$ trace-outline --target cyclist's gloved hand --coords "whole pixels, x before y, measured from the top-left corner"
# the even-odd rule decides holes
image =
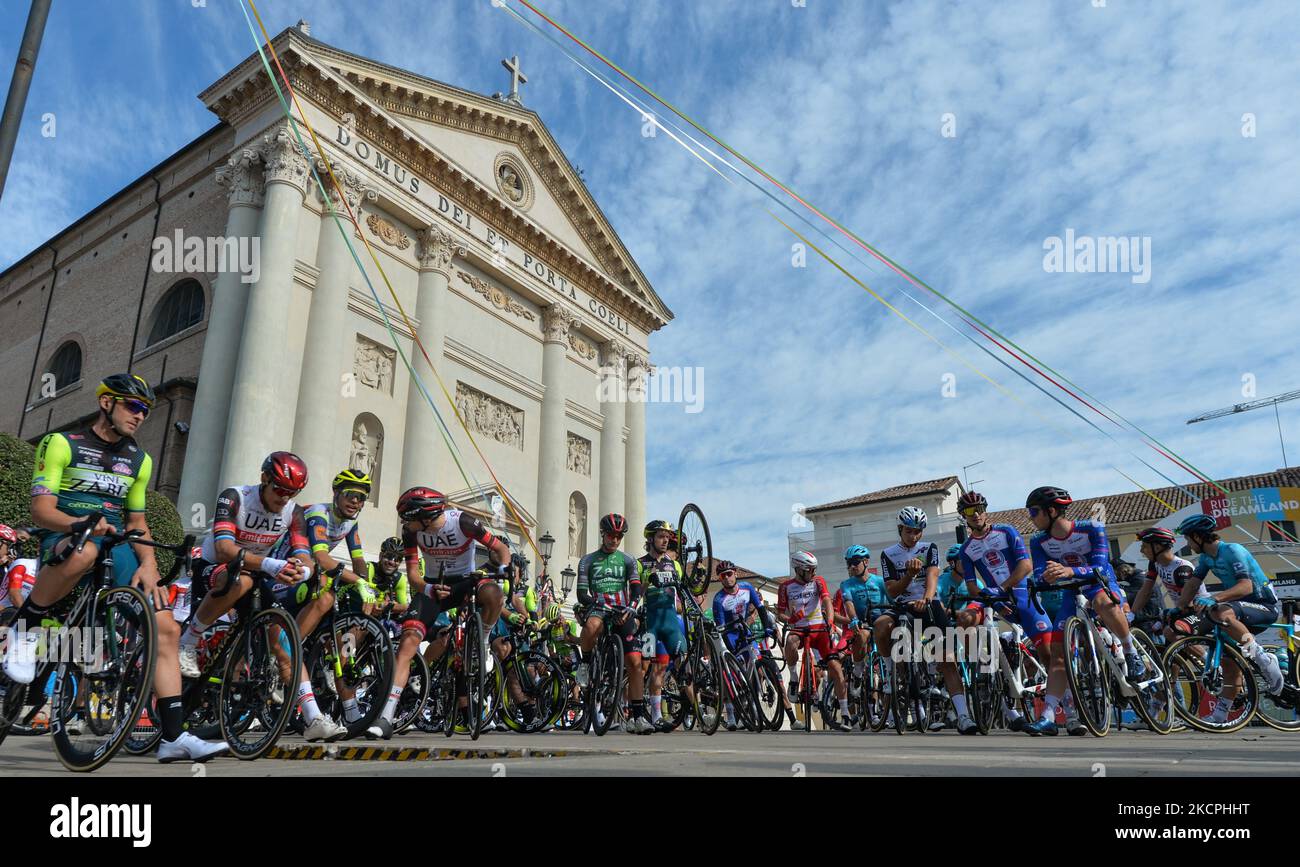
[[[859,621],[857,617],[851,619],[847,625],[847,629],[857,629],[859,625]]]
[[[289,561],[275,558],[265,557],[259,569],[272,577],[279,577],[286,567]]]
[[[376,594],[373,588],[365,581],[359,581],[357,585],[363,603],[368,604],[375,602],[376,598]]]
[[[512,626],[517,627],[521,625],[525,619],[523,615],[515,612],[507,615],[507,622]]]

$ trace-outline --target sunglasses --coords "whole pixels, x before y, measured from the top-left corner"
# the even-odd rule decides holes
[[[730,578],[735,577],[736,573],[733,571],[728,571],[726,572],[719,573],[719,578]]]
[[[349,489],[349,490],[340,491],[345,498],[358,500],[363,503],[367,501],[368,497],[368,494],[362,491]]]
[[[965,517],[970,517],[975,515],[984,513],[986,511],[986,507],[982,506],[970,506],[972,507],[967,507],[960,510],[960,514]]]
[[[864,558],[858,558],[860,559],[846,560],[846,565],[852,567],[868,562],[868,559]]]
[[[301,489],[294,489],[286,488],[276,485],[270,485],[273,492],[282,497],[291,498],[301,492]]]
[[[1040,507],[1028,507],[1028,513],[1031,518],[1037,517],[1039,513],[1043,511]]]
[[[135,399],[121,398],[115,398],[117,403],[123,404],[130,413],[142,415],[147,418],[151,410],[150,404]]]

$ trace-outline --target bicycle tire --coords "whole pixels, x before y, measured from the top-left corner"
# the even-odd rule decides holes
[[[531,651],[524,651],[515,653],[513,662],[509,662],[521,678],[526,675],[530,681],[528,689],[523,690],[534,698],[535,715],[532,722],[525,722],[518,711],[518,707],[510,697],[503,665],[498,666],[500,688],[498,700],[502,720],[509,730],[521,733],[534,733],[555,725],[563,708],[564,677],[558,666],[547,656]]]
[[[222,736],[226,741],[233,756],[244,761],[256,760],[272,750],[295,711],[295,702],[287,699],[295,692],[302,667],[302,643],[295,619],[282,609],[273,607],[256,612],[248,619],[239,635],[227,642],[218,710]],[[285,648],[279,637],[287,634],[289,682],[284,681],[275,651]],[[260,737],[247,744],[240,738],[250,730],[253,718],[261,720]],[[277,704],[272,698],[277,685],[282,691],[282,701]]]
[[[1063,636],[1067,678],[1078,716],[1090,733],[1098,737],[1106,737],[1111,723],[1112,691],[1108,669],[1100,654],[1107,652],[1095,646],[1092,633],[1080,617],[1072,616],[1065,623]]]
[[[600,638],[593,666],[590,691],[592,704],[588,714],[597,736],[604,736],[621,715],[621,692],[624,679],[624,657],[621,639],[606,631]]]
[[[105,636],[103,648],[113,650],[114,662],[105,661],[103,668],[117,668],[121,674],[120,683],[113,685],[98,671],[92,675],[79,662],[61,661],[55,671],[55,686],[51,701],[51,730],[56,754],[68,770],[87,772],[96,770],[112,758],[129,736],[153,690],[153,676],[156,660],[156,624],[152,604],[135,587],[116,587],[100,591],[95,608],[97,618],[104,618],[99,622],[80,625]],[[63,701],[63,690],[70,689],[86,693],[86,718],[101,724],[99,728],[88,726],[95,735],[104,738],[104,742],[87,748],[88,737],[69,734],[62,717],[72,708]],[[101,698],[99,707],[93,707],[92,698]],[[103,720],[106,702],[110,720]],[[128,644],[125,648],[119,647],[119,640]],[[79,682],[85,677],[85,688]]]
[[[976,673],[968,690],[968,702],[973,713],[973,718],[979,734],[988,735],[992,729],[996,710],[994,703],[993,679],[991,674]]]
[[[759,716],[749,681],[734,654],[730,651],[724,651],[722,658],[722,670],[730,686],[729,691],[733,692],[732,699],[733,711],[747,730],[757,732],[762,730],[759,720]]]
[[[488,709],[486,674],[486,654],[492,651],[485,647],[486,637],[479,612],[475,612],[474,618],[467,623],[465,639],[464,669],[467,698],[467,726],[472,740],[476,741],[482,733]]]
[[[891,702],[893,713],[893,726],[897,734],[902,735],[907,732],[910,709],[911,672],[909,664],[895,661],[893,666],[894,680],[892,685]]]
[[[930,733],[929,725],[935,716],[935,699],[932,694],[933,682],[925,662],[912,662],[907,664],[912,670],[909,678],[911,682],[910,701],[914,717],[914,729],[919,733],[926,734]]]
[[[394,734],[399,734],[410,728],[422,714],[430,694],[430,668],[417,649],[409,663],[410,670],[406,685],[399,700],[393,726]]]
[[[693,660],[692,683],[695,698],[694,705],[696,728],[706,735],[712,736],[719,728],[723,715],[723,695],[720,672],[718,668],[718,661],[712,654],[707,660],[700,655]]]
[[[1257,684],[1258,705],[1256,715],[1258,719],[1266,725],[1279,731],[1286,732],[1300,731],[1300,705],[1292,707],[1285,707],[1274,702],[1271,695],[1267,691],[1267,686],[1258,667],[1252,664],[1251,668]],[[1287,649],[1279,645],[1261,645],[1262,650],[1273,655],[1278,659],[1279,665],[1287,661]],[[1284,691],[1289,688],[1294,690],[1284,673]]]
[[[892,693],[886,693],[884,689],[888,675],[885,659],[874,652],[870,655],[870,663],[867,669],[868,679],[864,681],[864,699],[863,704],[865,716],[864,724],[873,732],[880,732],[888,725]]]
[[[1216,695],[1214,685],[1222,691],[1222,663],[1217,675],[1204,671],[1204,660],[1216,641],[1211,635],[1190,635],[1175,640],[1165,651],[1166,667],[1172,674],[1186,672],[1188,676],[1178,678],[1174,684],[1174,695],[1178,714],[1190,728],[1209,733],[1233,733],[1246,727],[1256,714],[1258,706],[1257,686],[1254,677],[1243,678],[1245,697],[1237,696],[1245,710],[1221,723],[1209,722],[1197,712],[1206,700]],[[1244,672],[1249,670],[1249,664],[1232,645],[1224,642],[1220,649],[1224,655]],[[1195,652],[1199,644],[1201,653]]]
[[[363,734],[382,713],[395,677],[395,648],[389,632],[378,619],[363,613],[339,614],[334,623],[334,632],[338,635],[348,635],[354,629],[362,629],[362,642],[343,674],[346,679],[356,678],[359,707],[363,708],[363,714],[356,722],[346,723],[349,738]],[[342,720],[342,707],[340,698],[337,719]]]
[[[754,668],[755,690],[760,708],[769,708],[763,713],[766,729],[773,731],[780,730],[784,717],[783,686],[779,673],[772,662],[766,658],[760,658]]]
[[[455,664],[457,648],[449,644],[441,660],[443,673],[441,681],[442,685],[442,703],[443,717],[441,723],[441,730],[446,738],[451,738],[455,732],[457,719],[460,714],[458,680],[462,677]]]
[[[687,552],[682,565],[686,589],[696,596],[705,593],[712,579],[711,574],[714,562],[712,545],[708,525],[700,508],[691,502],[682,508],[678,521],[679,551]],[[696,543],[701,545],[701,550],[690,556]]]
[[[1161,673],[1161,681],[1144,690],[1138,690],[1139,694],[1129,700],[1135,711],[1154,733],[1166,735],[1172,731],[1177,714],[1174,708],[1173,689],[1168,673],[1164,671],[1159,652],[1151,638],[1142,629],[1132,629],[1131,634],[1136,645],[1140,647],[1145,658],[1144,662],[1148,668],[1155,666]],[[1154,711],[1161,706],[1164,710],[1163,716]]]

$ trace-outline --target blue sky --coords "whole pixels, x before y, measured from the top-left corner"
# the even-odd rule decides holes
[[[1272,469],[1282,464],[1271,410],[1186,427],[1191,415],[1242,401],[1243,376],[1252,375],[1260,397],[1300,387],[1295,276],[1300,270],[1300,109],[1294,100],[1300,27],[1293,2],[1004,2],[991,6],[918,0],[902,3],[766,0],[537,0],[540,5],[819,207],[1218,478]],[[792,237],[764,212],[758,192],[723,182],[664,134],[643,138],[640,118],[553,48],[486,0],[294,4],[268,0],[259,6],[273,33],[305,16],[323,42],[489,95],[508,83],[499,58],[518,53],[530,78],[524,101],[542,116],[677,319],[650,341],[655,363],[704,370],[704,410],[649,405],[648,470],[652,512],[672,519],[687,499],[704,506],[719,553],[767,574],[783,574],[792,509],[909,481],[948,475],[973,462],[995,509],[1014,507],[1036,485],[1054,482],[1082,497],[1132,489],[1111,463],[1149,487],[1167,483],[1125,452],[1130,448],[1181,483],[1190,477],[1133,440],[1115,446],[902,296],[903,280],[812,238],[875,290],[1015,395],[1007,397],[808,251],[807,267],[792,267]],[[0,267],[4,267],[215,123],[195,95],[253,50],[238,5],[227,0],[105,3],[63,0],[54,4],[0,213]],[[1140,285],[1123,273],[1046,273],[1043,240],[1069,230],[1079,235],[1149,237],[1152,278]],[[10,1],[0,7],[0,59],[9,71],[28,5]],[[1300,401],[1280,408],[1292,464],[1300,463]],[[46,111],[58,118],[55,138],[38,134]],[[946,373],[955,375],[956,397],[941,395]],[[956,136],[943,136],[944,115],[954,116]],[[1255,135],[1242,136],[1246,114],[1254,115]]]

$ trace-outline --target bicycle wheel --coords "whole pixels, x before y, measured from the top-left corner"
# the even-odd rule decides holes
[[[708,525],[700,508],[692,503],[688,503],[681,512],[678,523],[679,551],[686,589],[693,594],[698,595],[705,593],[712,578],[713,552]]]
[[[343,637],[345,648],[355,635],[355,650],[342,666],[344,683],[354,691],[361,715],[356,721],[347,724],[349,738],[365,732],[372,725],[382,712],[393,684],[395,669],[395,655],[392,639],[380,621],[371,616],[363,614],[340,615],[335,622],[334,633]],[[337,694],[336,720],[343,720],[342,699]]]
[[[579,686],[572,674],[565,671],[565,704],[561,714],[556,723],[558,729],[568,731],[586,731],[588,700],[587,691]]]
[[[678,672],[678,660],[674,660],[668,667],[664,674],[661,696],[661,718],[667,726],[669,731],[675,730],[683,724],[688,711],[689,700],[686,694],[683,681]]]
[[[1300,731],[1300,711],[1295,707],[1287,707],[1280,704],[1268,693],[1266,681],[1256,666],[1252,665],[1251,670],[1254,676],[1258,698],[1257,718],[1266,725],[1280,731]],[[1285,649],[1278,646],[1261,646],[1263,650],[1274,655],[1283,673],[1283,686],[1290,686],[1287,682],[1287,661]]]
[[[912,670],[909,679],[911,687],[909,701],[914,718],[914,728],[920,733],[929,733],[929,726],[932,720],[942,715],[942,710],[937,708],[942,699],[934,694],[934,683],[929,671],[928,663],[923,662],[907,663]]]
[[[418,650],[412,657],[409,663],[409,672],[407,682],[399,700],[393,723],[394,734],[400,734],[412,726],[421,715],[430,695],[430,669]]]
[[[695,726],[707,736],[716,733],[723,716],[723,689],[720,670],[716,657],[712,655],[707,659],[697,656],[692,659],[691,680],[695,698],[694,708]]]
[[[1246,727],[1255,715],[1258,707],[1257,687],[1254,677],[1241,677],[1239,673],[1250,671],[1249,664],[1235,647],[1225,642],[1219,644],[1218,664],[1207,667],[1206,660],[1214,658],[1216,639],[1208,635],[1190,635],[1177,639],[1165,651],[1166,668],[1173,681],[1173,695],[1177,714],[1192,728],[1209,733],[1231,733]],[[1214,712],[1217,699],[1228,687],[1229,676],[1224,667],[1236,668],[1239,685],[1235,690],[1224,719],[1216,721]]]
[[[722,669],[725,679],[726,694],[729,698],[738,721],[748,730],[754,732],[761,731],[762,727],[754,696],[750,687],[750,683],[734,654],[729,651],[724,651],[722,661]]]
[[[538,732],[555,724],[564,708],[564,677],[558,666],[548,657],[532,651],[524,651],[517,654],[510,664],[519,681],[519,686],[524,696],[532,700],[533,714],[532,719],[526,719],[521,706],[511,698],[505,677],[503,677],[499,701],[503,723],[511,730],[522,733]]]
[[[599,640],[591,668],[589,720],[598,736],[605,735],[621,714],[621,694],[624,677],[624,660],[621,640],[606,632]]]
[[[487,655],[492,651],[486,646],[487,642],[480,616],[476,613],[474,617],[467,622],[465,638],[464,671],[467,697],[468,723],[469,733],[472,740],[477,740],[481,734],[490,708],[488,694],[489,689],[487,665]]]
[[[86,638],[78,652],[58,664],[52,698],[51,727],[56,753],[66,768],[76,771],[93,771],[111,759],[131,733],[152,690],[156,648],[156,627],[152,605],[139,590],[127,586],[100,591],[94,610],[94,622],[79,623]],[[80,734],[71,734],[67,727],[78,693],[85,699],[85,721]]]
[[[998,698],[1000,691],[995,687],[993,674],[975,673],[967,693],[968,701],[978,732],[982,735],[988,735],[993,727],[997,711]]]
[[[892,685],[891,701],[894,728],[897,734],[902,735],[907,731],[911,707],[910,698],[911,686],[911,667],[909,663],[895,661],[893,667],[894,681]]]
[[[459,664],[459,659],[456,655],[458,648],[448,646],[442,668],[441,707],[442,713],[441,728],[445,737],[450,738],[455,732],[458,718],[461,712],[459,705],[459,685],[463,679],[462,671]]]
[[[1163,735],[1169,734],[1173,729],[1177,716],[1173,694],[1173,688],[1168,674],[1164,671],[1157,648],[1151,638],[1142,629],[1132,629],[1135,649],[1140,653],[1148,672],[1147,681],[1151,677],[1150,672],[1157,671],[1161,674],[1157,680],[1138,690],[1138,695],[1128,701],[1137,713],[1155,733]]]
[[[302,664],[301,642],[295,619],[282,609],[270,608],[256,613],[246,623],[242,633],[226,644],[228,648],[219,696],[219,717],[222,735],[236,758],[254,761],[272,749],[295,710],[295,702],[286,699],[295,694]],[[281,642],[281,634],[287,638],[287,651]],[[251,724],[254,719],[262,721],[255,727]]]
[[[770,659],[760,658],[756,664],[753,676],[753,687],[765,728],[775,731],[780,730],[784,716],[784,706],[782,698],[782,682],[778,671]]]
[[[873,732],[880,732],[888,725],[892,694],[885,691],[886,679],[889,675],[885,658],[873,652],[870,656],[870,664],[866,670],[864,684],[864,724]]]
[[[1081,721],[1093,736],[1103,737],[1108,733],[1111,722],[1111,692],[1110,675],[1101,656],[1102,651],[1094,645],[1093,635],[1081,618],[1072,615],[1066,622],[1064,630],[1064,645],[1069,686]]]

